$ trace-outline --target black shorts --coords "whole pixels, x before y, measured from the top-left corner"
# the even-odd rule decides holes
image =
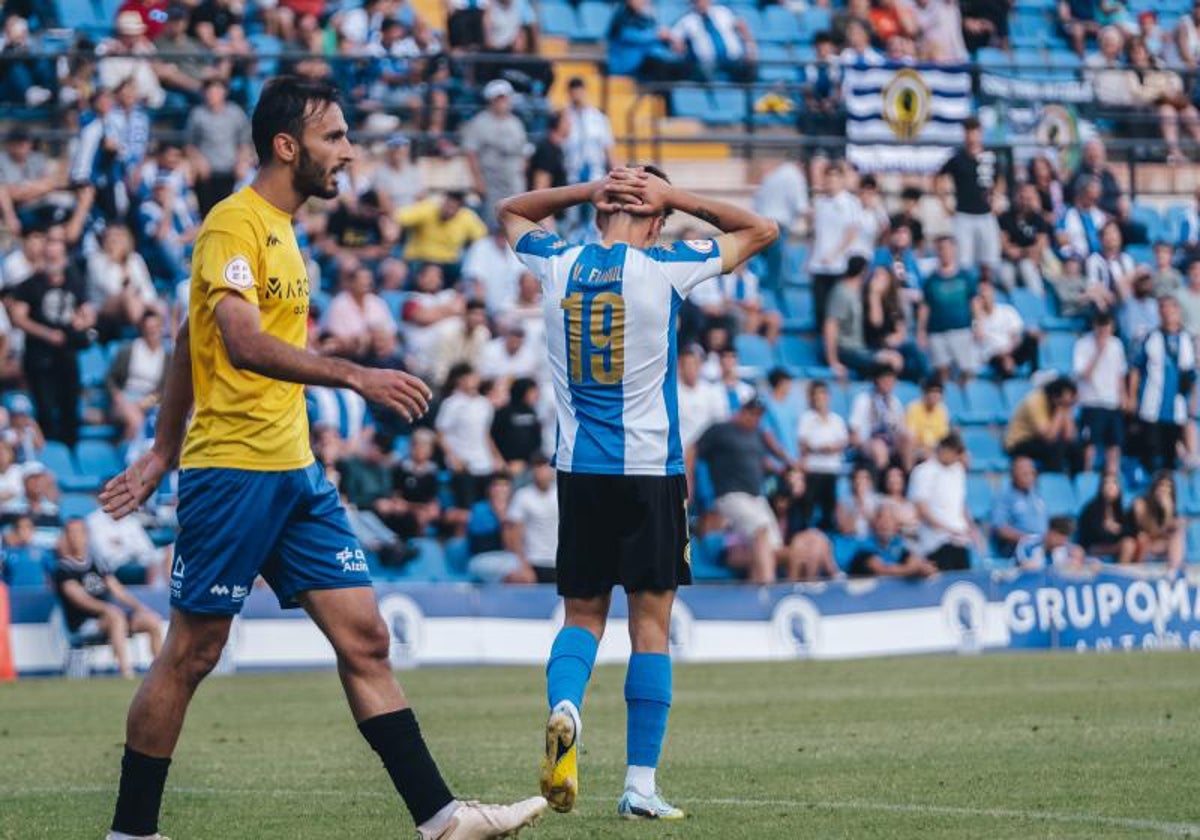
[[[1123,446],[1125,437],[1125,422],[1123,413],[1119,410],[1084,406],[1080,412],[1080,430],[1083,443],[1106,448]]]
[[[557,482],[560,520],[557,559],[557,586],[559,594],[568,598],[592,598],[609,593],[614,586],[621,585],[627,592],[675,590],[678,586],[691,583],[686,477],[682,476],[629,476],[558,473]]]

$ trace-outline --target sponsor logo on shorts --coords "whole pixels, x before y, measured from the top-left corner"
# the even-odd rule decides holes
[[[217,584],[210,588],[209,593],[215,596],[227,596],[231,593],[229,587],[221,584]]]
[[[241,586],[234,586],[231,591],[231,600],[235,601],[242,601],[248,594],[248,588]]]
[[[337,553],[336,558],[342,565],[342,573],[363,572],[368,572],[368,567],[364,552],[361,548],[353,550],[347,547]]]
[[[183,580],[185,572],[185,565],[182,556],[177,554],[173,563],[170,580],[170,595],[177,598],[182,595]]]

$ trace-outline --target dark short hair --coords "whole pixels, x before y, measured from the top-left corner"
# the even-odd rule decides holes
[[[939,391],[944,392],[945,388],[942,380],[938,375],[934,374],[924,379],[921,385],[922,392]]]
[[[824,43],[833,44],[834,40],[833,35],[828,31],[824,30],[817,32],[814,38],[814,44],[820,45]]]
[[[586,88],[586,82],[582,77],[576,76],[570,79],[567,85],[568,89]]]
[[[1069,516],[1055,516],[1049,519],[1048,527],[1050,531],[1069,538],[1074,534],[1075,528],[1075,520]]]
[[[923,196],[923,192],[919,187],[911,186],[906,186],[901,192],[901,198],[904,200],[919,201]]]
[[[866,271],[869,264],[865,257],[858,255],[853,255],[847,262],[847,266],[844,277],[849,278],[862,276]]]
[[[981,128],[981,124],[978,118],[974,116],[970,116],[963,120],[962,124],[965,131],[977,130]]]
[[[878,182],[875,176],[871,174],[866,174],[861,177],[859,181],[859,185],[861,189],[878,189]]]
[[[550,131],[558,130],[562,125],[566,117],[566,113],[565,109],[560,109],[553,112],[550,116],[547,125],[547,130]]]
[[[444,199],[452,200],[460,204],[466,204],[466,193],[461,190],[449,190],[444,193]]]
[[[950,432],[938,442],[938,448],[946,449],[957,454],[962,454],[966,450],[961,436],[956,432]]]
[[[793,376],[784,368],[778,366],[773,368],[768,372],[767,379],[769,386],[773,388],[785,381],[789,381],[793,380]]]
[[[823,380],[814,379],[810,381],[807,391],[808,398],[811,402],[813,396],[819,391],[829,391],[829,385]]]
[[[264,87],[252,116],[252,137],[260,165],[265,165],[271,160],[274,137],[281,133],[289,134],[299,140],[303,133],[305,123],[310,117],[322,112],[328,107],[339,103],[339,90],[334,86],[324,82],[314,81],[290,75],[271,78]]]
[[[935,246],[939,246],[945,243],[957,244],[953,235],[943,234],[936,237],[934,241]]]
[[[1093,329],[1104,326],[1111,326],[1114,322],[1112,314],[1106,311],[1104,311],[1095,313],[1091,323]]]
[[[1065,376],[1060,376],[1051,381],[1044,386],[1044,390],[1046,397],[1052,401],[1067,394],[1076,394],[1078,390],[1076,385],[1073,380]]]

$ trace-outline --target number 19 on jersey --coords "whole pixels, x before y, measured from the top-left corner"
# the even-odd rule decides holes
[[[576,292],[562,299],[561,306],[566,312],[566,336],[570,381],[575,384],[591,383],[605,385],[618,385],[624,377],[625,304],[622,296],[612,292],[587,293]]]

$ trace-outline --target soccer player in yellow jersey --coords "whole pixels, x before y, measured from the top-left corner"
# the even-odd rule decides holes
[[[278,77],[267,84],[252,117],[252,133],[261,168],[253,183],[215,206],[205,220],[194,249],[189,318],[178,340],[152,449],[104,489],[101,503],[116,518],[136,510],[178,460],[181,465],[178,512],[180,531],[170,582],[172,613],[168,637],[129,710],[119,793],[109,839],[158,838],[158,816],[168,768],[193,691],[217,663],[232,623],[258,574],[266,578],[284,608],[304,607],[335,648],[340,679],[359,729],[382,760],[424,840],[472,840],[513,835],[543,812],[547,802],[538,796],[506,807],[457,802],[442,779],[389,665],[389,633],[377,610],[366,563],[337,495],[311,453],[303,393],[304,384],[349,388],[412,419],[426,411],[430,392],[420,380],[399,371],[363,368],[343,360],[317,356],[305,350],[309,289],[305,265],[293,233],[292,215],[308,197],[334,198],[337,174],[351,162],[353,151],[335,87],[294,77]]]

